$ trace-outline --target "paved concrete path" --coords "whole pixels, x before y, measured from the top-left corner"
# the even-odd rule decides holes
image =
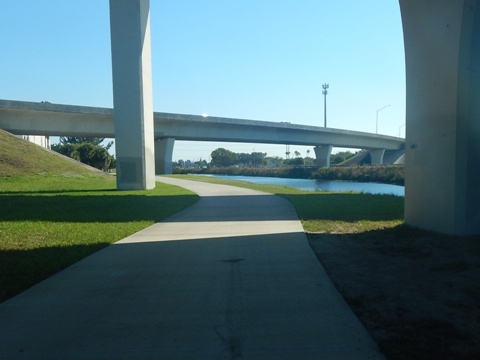
[[[0,359],[294,359],[382,359],[381,355],[363,327],[334,288],[309,246],[293,207],[284,198],[246,189],[166,178],[158,180],[188,188],[202,196],[201,200],[194,206],[94,254],[19,295],[0,305]]]

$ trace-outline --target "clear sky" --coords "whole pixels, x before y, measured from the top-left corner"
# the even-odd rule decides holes
[[[397,0],[223,0],[151,0],[152,63],[154,111],[190,114],[207,114],[216,116],[324,126],[322,84],[329,83],[327,99],[327,127],[375,133],[378,111],[378,133],[403,137],[405,132],[405,78],[403,40],[399,5]],[[54,103],[106,107],[113,107],[108,0],[15,0],[2,3],[0,15],[1,54],[0,59],[0,99],[31,101],[47,101]],[[262,151],[271,156],[285,156],[285,146],[276,145],[181,142],[176,141],[173,159],[207,160],[214,149],[221,147],[237,152]],[[299,151],[304,157],[309,148],[290,146],[290,152]]]

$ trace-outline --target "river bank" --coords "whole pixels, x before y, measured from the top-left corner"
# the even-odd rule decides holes
[[[369,194],[378,194],[404,196],[405,192],[404,186],[380,183],[347,181],[289,178],[254,176],[230,175],[195,174],[195,177],[207,177],[228,180],[247,182],[254,184],[288,187],[311,192],[349,192]]]
[[[309,179],[324,180],[336,180],[379,183],[397,185],[404,185],[404,165],[363,165],[361,166],[336,166],[327,168],[309,167],[282,167],[278,168],[264,167],[229,167],[223,168],[213,167],[193,169],[182,169],[178,168],[174,169],[174,174],[200,174],[223,175],[246,176],[276,177],[283,178]]]

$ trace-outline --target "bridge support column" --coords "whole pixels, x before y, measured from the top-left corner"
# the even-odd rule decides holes
[[[458,235],[480,234],[480,188],[478,184],[480,169],[478,162],[480,155],[480,73],[480,0],[438,0],[434,1],[420,0],[400,0],[405,45],[407,110],[406,115],[406,167],[405,222],[410,225],[439,232]]]
[[[382,165],[385,152],[385,149],[375,149],[377,150],[372,150],[370,151],[371,163],[373,165]]]
[[[317,167],[330,167],[330,158],[332,147],[332,145],[323,145],[321,146],[316,146],[314,149],[316,157],[316,161],[315,162]]]
[[[163,138],[155,141],[155,174],[172,174],[172,156],[174,147],[175,139],[173,138]]]
[[[117,186],[118,190],[139,189],[151,189],[155,187],[154,152],[153,102],[152,93],[149,6],[149,0],[110,0],[110,16],[114,111],[115,140],[117,163]]]

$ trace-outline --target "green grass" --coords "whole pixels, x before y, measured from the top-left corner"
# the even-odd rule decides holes
[[[33,178],[38,177],[42,178],[51,175],[56,176],[60,175],[64,177],[93,176],[95,173],[63,158],[47,151],[34,144],[22,140],[0,129],[0,179],[15,179],[21,177]],[[3,190],[3,181],[0,189]]]
[[[45,178],[6,180],[0,180],[0,267],[0,301],[4,300],[86,256],[110,244],[138,231],[179,211],[197,201],[198,196],[184,189],[159,183],[154,190],[144,191],[115,191],[115,178],[100,176],[76,177],[67,181],[63,177],[46,176]]]
[[[159,183],[154,190],[144,191],[116,191],[115,177],[107,176],[94,172],[0,130],[0,303],[71,264],[108,245],[140,230],[198,201],[198,196],[184,189]]]
[[[183,175],[174,175],[174,177],[221,184],[228,184],[278,194],[290,200],[295,207],[298,215],[306,232],[325,233],[356,233],[374,230],[390,228],[403,224],[404,202],[403,197],[388,195],[378,195],[354,193],[310,192],[287,187],[267,185],[259,185],[247,182],[221,179],[210,177]]]

